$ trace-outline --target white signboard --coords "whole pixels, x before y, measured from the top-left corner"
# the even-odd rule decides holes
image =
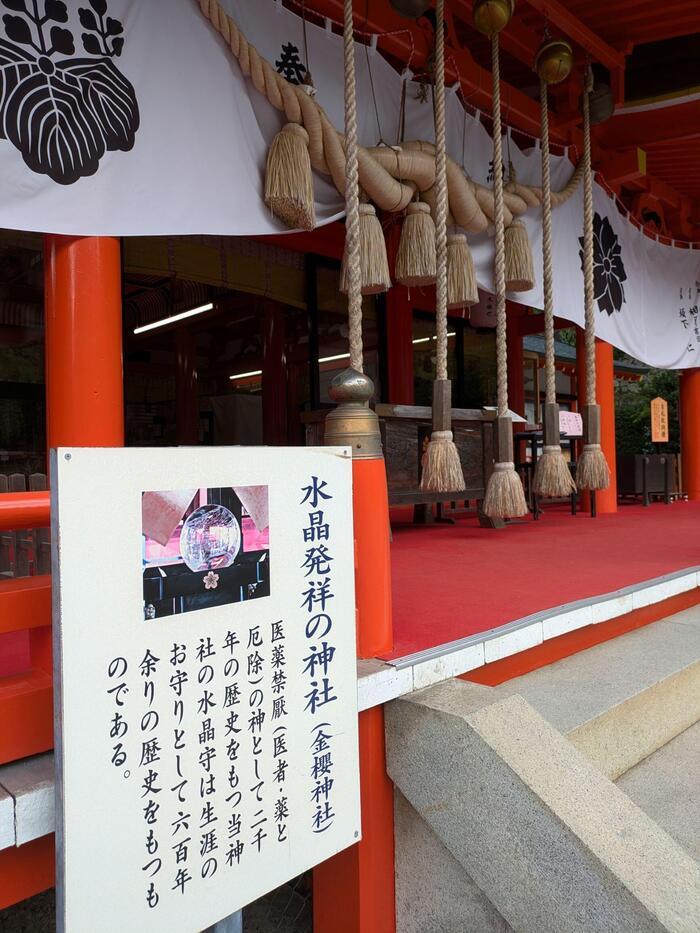
[[[52,523],[57,549],[54,582],[56,697],[58,930],[73,933],[201,930],[360,839],[351,468],[350,451],[340,448],[78,449],[52,452]]]

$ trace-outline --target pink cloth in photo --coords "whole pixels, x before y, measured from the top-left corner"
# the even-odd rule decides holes
[[[268,486],[262,486],[233,487],[242,504],[252,519],[258,531],[262,531],[269,526],[269,507]]]
[[[187,489],[187,490],[144,492],[142,498],[142,532],[163,546],[167,545],[170,538],[196,493],[198,489]]]

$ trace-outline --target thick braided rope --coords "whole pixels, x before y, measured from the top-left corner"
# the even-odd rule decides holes
[[[355,56],[353,26],[353,0],[344,0],[344,26],[343,30],[344,58],[345,138],[345,191],[346,223],[345,242],[348,297],[350,366],[359,372],[363,371],[362,310],[360,255],[359,178],[358,173],[357,112],[355,73]]]
[[[492,59],[493,148],[494,197],[495,252],[494,273],[494,288],[496,300],[496,322],[497,408],[499,417],[508,414],[506,311],[505,270],[505,246],[503,200],[502,151],[502,140],[500,88],[499,38],[496,33],[491,39]]]
[[[543,280],[544,308],[545,363],[545,403],[551,404],[556,402],[556,387],[554,337],[554,319],[552,244],[552,222],[549,131],[548,95],[546,82],[540,79],[542,193]]]
[[[436,375],[438,380],[448,380],[447,361],[447,227],[448,195],[446,169],[445,85],[444,68],[444,0],[437,0],[436,9],[435,58],[435,122],[436,144],[435,156],[436,182],[435,220],[436,238],[436,320],[437,338]]]
[[[337,190],[343,195],[345,188],[345,160],[342,135],[333,126],[322,108],[298,86],[290,84],[248,41],[233,19],[224,10],[218,0],[193,0],[213,27],[221,36],[238,62],[243,73],[276,109],[284,112],[288,121],[303,125],[309,135],[309,152],[312,166],[317,171],[330,176]],[[427,144],[406,142],[400,153],[385,150],[367,150],[358,145],[359,176],[362,187],[377,206],[388,211],[403,210],[414,197],[415,189],[428,190],[434,183],[434,160]],[[450,202],[455,204],[455,219],[459,225],[472,232],[483,232],[494,215],[493,191],[476,183],[448,159],[448,186],[451,192]],[[541,190],[532,186],[517,185],[507,196],[511,213],[518,216],[541,203]],[[551,193],[554,207],[565,202],[575,191],[581,177],[583,165],[582,159],[563,191]],[[422,156],[410,150],[417,146],[425,151]]]
[[[584,242],[583,255],[584,277],[585,342],[586,364],[586,405],[596,405],[595,331],[594,286],[593,263],[593,204],[589,96],[592,89],[592,72],[589,68],[585,81],[583,100],[584,170]]]

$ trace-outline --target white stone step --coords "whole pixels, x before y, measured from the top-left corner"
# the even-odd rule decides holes
[[[387,705],[387,770],[417,817],[426,822],[449,855],[453,877],[457,862],[464,872],[462,890],[475,900],[475,884],[498,913],[490,915],[484,904],[477,905],[489,922],[485,930],[498,929],[499,920],[522,933],[696,933],[700,928],[700,865],[520,696],[497,699],[488,688],[453,680]],[[436,913],[421,899],[411,899],[409,911],[422,914],[424,930],[439,933],[456,930],[450,921],[431,926]],[[404,840],[397,835],[397,864],[407,872],[396,894],[412,890]],[[407,920],[406,904],[397,899],[398,933],[421,929]],[[418,865],[419,872],[438,878],[445,862]],[[466,922],[463,933],[483,933]],[[429,844],[436,860],[441,847]]]
[[[700,861],[700,723],[696,723],[622,776],[616,783],[630,798],[638,806],[693,856],[696,860]]]
[[[560,731],[608,777],[614,780],[700,719],[700,610],[698,606],[634,631],[512,680],[495,689],[502,696],[518,694]]]

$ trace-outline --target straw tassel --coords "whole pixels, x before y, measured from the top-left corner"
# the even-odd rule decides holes
[[[435,284],[436,278],[436,250],[435,227],[430,211],[429,205],[423,202],[411,202],[408,206],[406,216],[403,223],[396,260],[395,277],[400,284],[409,287],[417,287]]]
[[[360,243],[361,291],[363,295],[377,294],[388,290],[391,286],[391,282],[385,241],[381,224],[377,216],[373,204],[363,203],[359,205],[360,217],[359,235]],[[344,253],[341,271],[340,287],[342,292],[348,293],[347,261]]]
[[[454,444],[451,426],[451,382],[446,379],[435,379],[433,386],[433,428],[430,441],[423,460],[420,488],[425,491],[434,492],[460,492],[465,489],[464,476],[458,450]]]
[[[465,235],[461,234],[449,235],[447,241],[447,309],[453,309],[467,307],[477,303],[479,299],[472,255]]]
[[[576,485],[571,475],[570,469],[561,449],[560,443],[559,420],[559,405],[555,402],[545,402],[544,409],[543,427],[544,445],[543,452],[537,462],[533,479],[533,492],[539,496],[556,497],[566,497],[576,492]],[[548,393],[551,398],[553,387]]]
[[[265,203],[276,217],[291,229],[313,230],[315,226],[315,208],[311,165],[308,146],[310,137],[302,125],[288,122],[274,138],[267,155],[264,192]]]
[[[447,353],[447,233],[448,201],[446,141],[444,44],[444,14],[445,0],[436,0],[434,107],[435,127],[435,244],[436,266],[436,378],[433,385],[433,417],[432,434],[424,460],[421,484],[423,490],[435,492],[460,492],[465,489],[464,478],[458,451],[454,443],[451,427],[451,383],[448,378]]]
[[[526,515],[528,511],[521,480],[514,467],[514,457],[512,423],[508,407],[507,366],[506,265],[504,223],[503,180],[501,171],[495,171],[494,176],[494,219],[495,235],[494,290],[496,302],[496,322],[497,400],[496,441],[497,461],[488,482],[483,507],[484,514],[493,519],[517,518]],[[502,147],[499,48],[498,33],[491,35],[492,69],[493,137],[493,164],[499,167],[502,163]]]
[[[576,492],[576,485],[573,480],[569,467],[561,449],[559,427],[559,405],[555,403],[545,403],[544,410],[544,447],[542,456],[538,459],[533,480],[533,490],[537,495],[553,497],[566,497]]]
[[[500,461],[494,464],[494,471],[489,480],[483,505],[483,512],[492,519],[504,519],[522,517],[528,513],[527,505],[521,480],[515,470],[513,461]]]
[[[505,267],[506,289],[513,292],[525,292],[531,290],[535,284],[533,255],[526,228],[520,220],[515,220],[505,229]]]
[[[594,216],[592,182],[590,129],[590,96],[593,81],[591,69],[588,69],[583,97],[584,141],[584,245],[583,253],[586,368],[586,403],[583,410],[584,428],[584,447],[577,465],[577,482],[580,489],[599,490],[608,488],[611,480],[609,468],[601,446],[600,409],[596,401],[595,329],[593,254],[593,220]]]
[[[584,406],[584,444],[582,452],[577,464],[577,481],[580,488],[591,490],[602,490],[608,488],[610,484],[610,471],[600,443],[600,407],[596,404]]]
[[[458,452],[453,440],[453,431],[433,431],[424,459],[421,483],[421,489],[425,491],[445,492],[449,491],[459,492],[465,489],[463,472]]]

